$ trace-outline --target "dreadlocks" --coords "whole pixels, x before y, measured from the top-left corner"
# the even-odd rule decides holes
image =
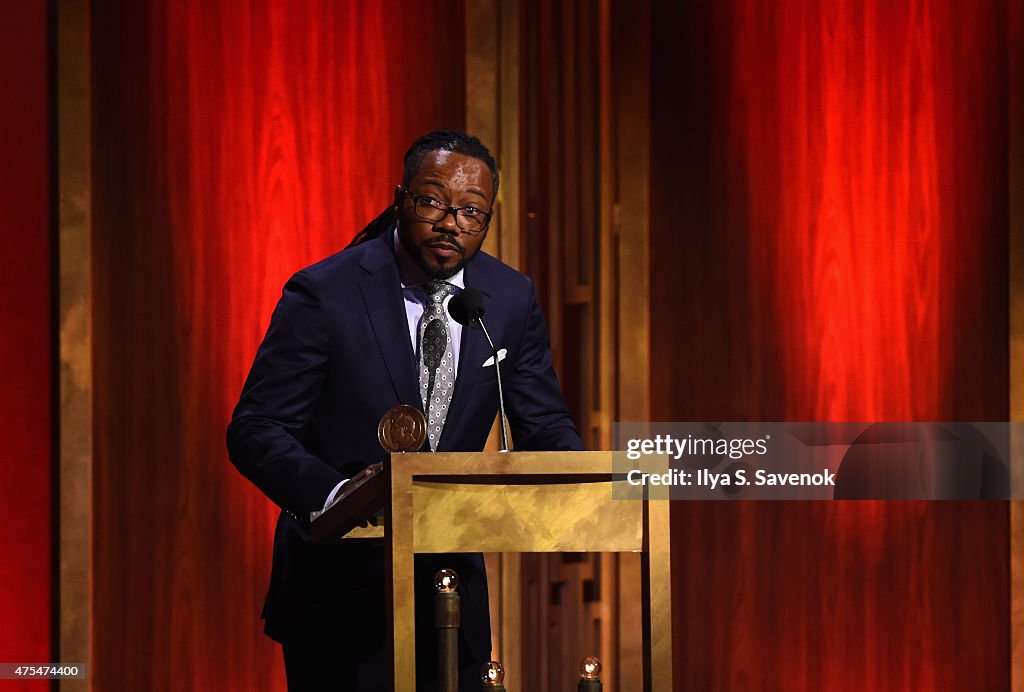
[[[430,132],[416,140],[404,155],[403,185],[407,186],[418,170],[427,154],[434,151],[444,150],[476,158],[484,162],[489,168],[493,183],[493,195],[496,199],[499,186],[499,174],[495,161],[486,147],[475,137],[459,131],[449,130],[440,130]],[[376,238],[393,229],[397,221],[397,209],[392,205],[386,208],[361,231],[353,238],[348,248]]]
[[[386,208],[363,229],[354,237],[347,247],[352,247],[374,239],[394,228],[397,220],[397,210],[393,205]]]

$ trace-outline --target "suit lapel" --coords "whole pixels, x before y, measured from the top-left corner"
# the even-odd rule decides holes
[[[408,326],[399,276],[391,244],[391,233],[386,233],[380,239],[372,241],[376,247],[370,248],[360,263],[366,274],[358,284],[378,346],[387,367],[398,401],[422,410],[416,361],[408,331]]]

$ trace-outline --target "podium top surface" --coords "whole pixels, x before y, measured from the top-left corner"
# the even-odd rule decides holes
[[[602,475],[611,476],[613,470],[612,451],[588,451],[578,452],[556,451],[534,452],[437,452],[395,453],[391,455],[392,474],[423,476],[470,476],[474,475],[491,476]]]

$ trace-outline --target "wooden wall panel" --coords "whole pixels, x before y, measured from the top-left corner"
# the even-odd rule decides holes
[[[723,3],[655,2],[652,9],[651,252],[651,418],[655,420],[1006,420],[1008,416],[1007,189],[1007,3],[759,2],[735,0]],[[675,504],[673,520],[677,689],[1009,689],[1008,509],[1004,503]]]
[[[518,46],[521,52],[518,100],[521,162],[521,257],[523,268],[533,279],[551,330],[553,355],[564,395],[587,449],[607,449],[611,443],[611,422],[620,419],[617,395],[620,383],[618,301],[622,291],[618,274],[621,243],[619,193],[624,180],[641,165],[620,166],[616,148],[619,111],[614,108],[617,50],[636,51],[642,44],[623,37],[613,15],[638,12],[637,3],[529,0],[521,3]],[[634,645],[641,633],[639,607],[619,596],[619,571],[639,570],[638,555],[528,555],[522,555],[522,688],[542,692],[571,688],[578,679],[578,662],[585,654],[601,657],[606,691],[634,690],[642,682]],[[635,347],[646,350],[646,336],[636,331],[640,309],[626,318]],[[631,197],[626,219],[627,224],[640,217]],[[625,234],[631,244],[643,231],[635,226]],[[639,584],[633,584],[632,600],[639,598]],[[646,377],[629,385],[646,388]],[[641,242],[632,246],[644,255]]]
[[[461,2],[348,2],[189,3],[156,0],[92,3],[94,78],[94,236],[96,391],[94,666],[96,689],[283,690],[283,669],[278,648],[262,635],[258,618],[268,578],[275,507],[237,474],[227,461],[223,438],[230,412],[284,282],[292,272],[343,247],[355,232],[392,201],[393,187],[400,181],[402,153],[416,136],[436,127],[461,127],[464,121],[464,53]]]
[[[53,404],[55,336],[51,308],[53,292],[50,138],[48,3],[37,0],[7,7],[0,15],[0,89],[6,106],[0,114],[0,151],[4,152],[0,173],[0,256],[4,264],[0,277],[0,425],[2,480],[0,484],[0,614],[0,662],[47,662],[53,658],[53,501]],[[37,689],[38,683],[6,682],[14,689]]]

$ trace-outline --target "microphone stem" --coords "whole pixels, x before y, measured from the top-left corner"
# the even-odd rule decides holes
[[[496,372],[497,385],[499,400],[499,413],[501,426],[501,432],[502,452],[509,452],[508,436],[507,432],[501,375],[500,371],[499,354],[482,320],[483,319],[477,318],[477,322],[480,326],[487,340],[493,355]]]

